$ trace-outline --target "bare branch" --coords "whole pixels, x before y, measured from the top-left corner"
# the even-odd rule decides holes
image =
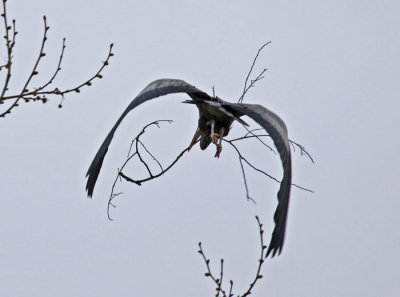
[[[244,138],[248,138],[247,135],[250,134],[254,137],[261,143],[266,147],[270,149],[275,155],[277,154],[275,150],[269,145],[264,142],[261,138],[261,135],[258,135],[253,132],[259,130],[260,129],[250,129],[244,125],[242,125],[243,129],[244,127],[246,131],[247,130],[248,133],[246,133]],[[261,130],[263,130],[262,128]],[[269,135],[268,136],[269,138]]]
[[[66,40],[67,39],[63,38],[62,46],[60,55],[59,59],[58,64],[54,73],[47,83],[35,89],[35,92],[32,93],[37,96],[37,92],[39,92],[44,89],[54,81],[52,80],[54,80],[61,69],[61,64],[63,59],[64,53],[66,46],[65,42]],[[43,57],[45,54],[46,53],[42,53]]]
[[[154,125],[160,128],[160,123],[165,122],[172,123],[172,120],[156,120],[146,125],[140,132],[131,142],[126,159],[120,168],[114,181],[109,198],[109,202],[107,210],[108,217],[111,220],[109,211],[111,206],[115,207],[112,202],[115,197],[120,195],[122,193],[114,193],[115,186],[118,179],[122,179],[140,186],[143,183],[157,178],[161,176],[171,169],[181,158],[187,151],[189,147],[187,147],[181,151],[178,155],[165,169],[155,156],[145,145],[141,139],[142,135],[147,131],[147,128]],[[235,144],[235,142],[256,138],[269,147],[269,146],[262,141],[261,138],[271,137],[266,134],[260,134],[254,133],[261,129],[248,129],[248,131],[245,135],[229,140],[223,139],[224,142],[228,143],[234,150],[237,153],[242,174],[247,200],[256,203],[254,199],[250,196],[244,164],[247,164],[250,168],[279,183],[282,181],[258,167],[247,159]],[[124,173],[123,171],[128,163],[136,157],[140,164],[144,166],[148,174],[148,176],[144,178],[138,179],[133,178]],[[157,163],[160,170],[157,174],[153,173],[149,165],[142,156],[141,148]],[[309,192],[313,192],[313,191],[295,184],[291,185]],[[305,148],[296,143],[305,152]]]
[[[231,145],[239,156],[239,161],[241,168],[244,186],[245,186],[247,200],[249,200],[255,203],[254,199],[250,197],[249,192],[246,175],[244,170],[243,161],[254,170],[258,172],[279,183],[282,182],[277,178],[260,169],[246,158],[243,155],[234,143],[235,142],[240,140],[244,140],[256,137],[259,140],[264,144],[269,147],[269,146],[262,142],[261,138],[266,137],[270,137],[269,135],[263,134],[254,134],[254,132],[260,129],[255,129],[251,130],[247,130],[250,131],[243,136],[231,140],[223,139],[223,140]],[[302,155],[307,155],[314,164],[311,156],[305,149],[302,145],[296,143],[289,140],[290,144],[298,146],[301,149]],[[314,191],[298,185],[293,182],[291,185],[305,191],[313,193]],[[253,135],[248,135],[251,133]]]
[[[183,155],[187,150],[187,148],[184,149],[168,167],[164,169],[159,161],[155,157],[146,147],[140,139],[140,138],[146,131],[150,126],[156,126],[160,128],[160,123],[165,122],[170,123],[174,122],[171,120],[158,120],[150,123],[143,127],[139,134],[132,140],[129,149],[128,153],[127,158],[118,171],[117,175],[114,181],[109,198],[107,210],[108,219],[113,220],[110,216],[110,206],[116,207],[112,202],[114,198],[123,193],[114,193],[114,189],[117,181],[122,178],[128,181],[136,184],[140,186],[144,182],[157,178],[162,175],[175,165],[176,163]],[[137,156],[141,163],[145,165],[150,177],[139,180],[135,180],[124,174],[122,171],[131,159]],[[140,154],[140,150],[139,143],[152,158],[159,166],[161,170],[158,174],[153,175],[148,165],[142,158]],[[135,147],[135,151],[131,152],[133,147]]]
[[[248,83],[250,77],[259,55],[264,48],[266,46],[272,42],[270,41],[261,46],[258,50],[258,51],[254,59],[253,60],[252,64],[245,80],[245,82],[242,94],[238,101],[238,103],[242,103],[243,100],[245,95],[249,90],[251,88],[255,85],[255,83],[262,79],[263,79],[263,75],[266,71],[267,69],[264,68],[256,77],[256,78],[251,80],[249,86]]]
[[[38,74],[37,68],[41,60],[44,55],[44,48],[47,38],[47,33],[50,27],[48,26],[47,25],[46,18],[44,15],[43,19],[44,23],[44,30],[40,51],[38,57],[34,65],[33,69],[20,93],[16,98],[15,100],[8,109],[1,114],[0,113],[0,117],[4,117],[6,114],[10,113],[11,110],[17,106],[19,101],[23,96],[24,94],[29,92],[28,87],[29,84],[34,75]],[[8,100],[3,96],[1,97],[5,100]],[[5,0],[3,3],[4,3],[5,6]],[[11,53],[11,48],[10,51]],[[32,94],[27,94],[30,95]]]
[[[259,279],[261,279],[263,276],[260,274],[262,266],[264,262],[265,254],[264,255],[265,250],[267,247],[264,242],[263,235],[264,231],[262,228],[263,226],[260,221],[258,216],[254,217],[256,218],[259,229],[260,239],[260,246],[261,244],[260,253],[259,263],[255,277],[253,281],[250,285],[248,290],[242,295],[240,296],[244,297],[247,296],[251,294],[251,291],[254,287]]]
[[[255,205],[256,203],[254,199],[250,197],[249,192],[248,186],[247,184],[247,180],[243,164],[241,156],[239,156],[239,161],[241,168],[242,176],[245,188],[247,200],[250,201],[252,201]]]
[[[7,69],[5,80],[0,95],[0,104],[4,104],[8,100],[13,101],[4,111],[0,113],[0,117],[4,117],[11,112],[14,108],[18,106],[21,99],[25,102],[40,101],[44,103],[48,102],[48,96],[55,95],[59,96],[63,99],[66,94],[71,92],[75,92],[79,93],[81,88],[92,85],[93,82],[96,78],[101,79],[103,70],[109,63],[110,58],[113,56],[112,50],[113,44],[110,45],[108,54],[106,60],[102,64],[98,71],[90,78],[77,86],[72,88],[62,90],[56,87],[52,89],[47,89],[54,81],[61,70],[61,64],[64,56],[65,44],[65,37],[63,40],[61,52],[55,72],[53,74],[48,81],[42,84],[37,87],[33,87],[31,91],[28,88],[32,79],[39,74],[38,67],[41,61],[46,55],[44,50],[47,39],[47,33],[50,28],[47,24],[46,16],[43,17],[44,29],[41,45],[38,56],[30,73],[21,90],[15,94],[6,95],[10,81],[12,64],[12,52],[15,45],[15,38],[18,33],[15,28],[15,20],[12,21],[13,25],[9,26],[6,11],[6,0],[3,0],[3,11],[2,15],[5,28],[5,33],[4,37],[6,41],[7,59],[7,63],[0,66],[0,72],[3,68]],[[62,99],[59,105],[59,107],[62,107]],[[10,31],[12,29],[12,35],[10,35]]]
[[[214,275],[210,267],[210,259],[207,258],[202,247],[202,243],[199,241],[199,248],[198,252],[202,257],[205,263],[207,270],[205,276],[210,278],[216,286],[215,290],[217,291],[216,297],[220,296],[221,293],[223,297],[233,297],[232,289],[233,291],[233,282],[234,281],[230,280],[229,292],[227,295],[227,291],[223,289],[223,264],[225,260],[221,259],[220,273],[220,277],[218,278]],[[260,256],[258,260],[258,263],[254,279],[249,285],[249,288],[242,294],[237,296],[245,297],[251,294],[253,289],[258,281],[262,278],[261,271],[263,263],[264,263],[265,251],[267,247],[264,242],[263,234],[264,232],[263,227],[257,215],[256,218],[259,230],[260,238]]]
[[[313,164],[314,162],[314,161],[310,154],[307,151],[302,145],[295,142],[291,140],[289,140],[289,142],[292,146],[294,152],[295,150],[296,145],[300,150],[301,155],[305,155],[310,159]]]
[[[7,63],[3,66],[1,66],[7,68],[7,72],[4,85],[0,96],[0,103],[2,103],[2,99],[4,95],[8,89],[9,82],[11,77],[12,55],[12,49],[15,43],[15,37],[16,33],[15,28],[15,21],[13,21],[13,28],[14,26],[13,33],[14,31],[13,38],[13,42],[11,42],[9,33],[10,27],[8,24],[6,6],[6,0],[3,0],[3,14],[1,15],[3,18],[5,30],[5,35],[4,37],[6,41],[7,59]]]
[[[261,173],[273,180],[279,183],[280,183],[280,180],[276,178],[262,170],[258,168],[250,162],[244,157],[236,146],[231,141],[224,139],[223,140],[228,143],[232,146],[239,156],[239,158],[247,164],[253,169],[256,171]],[[243,139],[247,139],[250,137],[246,137]]]
[[[223,259],[221,259],[220,278],[221,279],[216,278],[213,274],[210,267],[210,259],[207,259],[204,252],[202,248],[202,244],[203,243],[199,242],[199,248],[198,252],[202,257],[206,265],[207,271],[205,274],[206,277],[210,277],[215,284],[216,286],[216,290],[217,292],[216,297],[220,296],[220,294],[221,292],[223,297],[227,297],[228,296],[225,291],[225,290],[222,289],[222,282],[221,280],[223,276]]]
[[[159,166],[162,171],[163,169],[163,168],[161,164],[154,156],[139,139],[138,141],[145,150],[152,158],[158,165]]]

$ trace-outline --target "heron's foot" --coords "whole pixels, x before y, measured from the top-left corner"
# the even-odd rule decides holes
[[[193,139],[190,144],[188,148],[187,149],[188,153],[190,151],[193,146],[197,143],[197,139],[195,140]]]
[[[217,158],[219,158],[220,154],[222,150],[222,145],[219,143],[217,143],[216,146],[217,148],[215,156]]]
[[[201,135],[200,136],[200,131],[197,127],[197,129],[188,148],[187,151],[189,152],[190,150],[196,143],[200,137]]]
[[[212,143],[216,144],[218,147],[219,135],[215,133],[214,133],[211,134]]]

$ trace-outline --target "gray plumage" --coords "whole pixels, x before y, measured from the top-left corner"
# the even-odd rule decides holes
[[[291,158],[287,130],[284,123],[277,115],[261,105],[253,104],[231,103],[223,100],[217,97],[213,97],[182,80],[172,79],[161,79],[152,82],[131,102],[120,117],[103,142],[95,156],[86,174],[88,178],[86,188],[88,196],[92,196],[97,179],[105,156],[114,134],[121,122],[130,111],[139,105],[149,100],[165,95],[176,93],[187,93],[192,99],[183,102],[195,104],[199,110],[199,114],[198,129],[193,139],[190,147],[200,138],[200,149],[206,149],[211,142],[217,144],[217,158],[221,150],[221,143],[222,138],[228,135],[232,122],[236,120],[244,125],[248,125],[239,117],[245,115],[251,118],[267,131],[271,137],[277,149],[281,159],[284,172],[279,191],[277,195],[278,199],[278,205],[274,215],[275,226],[267,252],[266,256],[280,254],[283,246],[289,202],[291,183]]]

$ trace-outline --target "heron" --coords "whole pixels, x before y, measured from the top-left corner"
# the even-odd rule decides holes
[[[234,103],[228,102],[223,100],[218,97],[211,96],[192,85],[182,80],[176,79],[160,79],[152,82],[145,87],[130,103],[109,132],[96,154],[86,174],[87,180],[86,188],[88,196],[92,197],[97,179],[99,175],[104,159],[115,132],[122,121],[130,111],[145,102],[166,95],[176,93],[185,93],[191,98],[182,102],[195,105],[199,112],[198,126],[188,148],[188,152],[199,140],[200,149],[205,150],[212,142],[216,147],[216,157],[220,156],[222,149],[222,139],[228,135],[234,120],[246,126],[247,124],[241,117],[246,116],[252,119],[264,129],[265,129],[272,139],[281,159],[283,170],[283,175],[277,195],[278,204],[274,214],[275,227],[272,233],[266,256],[274,256],[281,253],[284,242],[289,203],[291,184],[291,156],[287,129],[283,120],[273,112],[261,105],[256,104]]]

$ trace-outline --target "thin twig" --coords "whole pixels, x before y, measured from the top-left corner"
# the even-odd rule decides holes
[[[214,276],[211,270],[210,265],[210,259],[207,259],[204,252],[202,248],[202,243],[200,242],[197,244],[199,245],[199,249],[198,252],[202,257],[206,265],[207,271],[205,274],[206,277],[210,277],[212,280],[216,285],[217,296],[219,296],[220,292],[224,295],[222,296],[225,297],[227,296],[225,290],[223,290],[221,286],[222,284],[222,282]],[[223,259],[221,259],[221,266],[220,275],[223,275]]]
[[[15,21],[13,21],[14,27],[13,43],[11,44],[10,38],[9,35],[10,26],[8,24],[7,17],[6,4],[6,0],[3,0],[3,13],[2,15],[4,23],[5,31],[6,46],[7,54],[7,62],[5,66],[7,70],[7,72],[4,85],[0,96],[0,103],[4,102],[3,101],[2,99],[8,89],[9,82],[11,77],[12,57],[12,49],[14,45],[15,41],[15,37],[16,33],[15,28]]]
[[[301,155],[305,155],[310,159],[313,164],[314,162],[314,161],[312,157],[302,145],[295,142],[291,140],[289,140],[289,142],[292,146],[294,152],[295,150],[295,146],[299,147],[301,154]]]
[[[258,141],[268,148],[275,154],[277,154],[275,150],[270,146],[263,141],[262,140],[259,136],[253,133],[254,129],[252,130],[251,130],[247,127],[244,125],[241,126],[245,128],[246,131],[247,129],[248,134],[250,134],[256,137]]]
[[[270,149],[270,151],[274,153],[275,155],[277,154],[275,150],[269,145],[264,142],[261,138],[264,137],[270,137],[270,135],[266,134],[255,134],[254,131],[261,130],[265,130],[263,129],[254,129],[250,130],[250,129],[244,126],[243,127],[248,131],[244,136],[229,140],[232,142],[233,142],[245,139],[254,138],[255,138],[259,141],[265,146]]]
[[[59,59],[58,64],[55,71],[51,77],[48,81],[48,82],[43,85],[39,87],[35,88],[35,90],[32,94],[37,97],[37,93],[44,89],[53,82],[57,75],[61,69],[61,64],[64,56],[64,52],[66,47],[66,43],[65,45],[66,40],[67,39],[63,38],[62,46],[60,55]],[[45,54],[44,52],[43,54]]]
[[[259,263],[255,277],[253,281],[250,285],[248,289],[241,297],[245,297],[251,294],[251,292],[254,287],[259,279],[261,279],[263,276],[260,274],[262,266],[264,262],[264,254],[265,250],[267,247],[264,242],[263,235],[264,231],[262,228],[263,226],[260,221],[258,216],[254,217],[256,218],[258,224],[260,237],[260,245],[261,245]]]
[[[145,150],[152,158],[158,165],[160,168],[160,170],[163,170],[163,168],[161,164],[155,157],[147,148],[143,143],[142,141],[138,140],[138,141]]]
[[[247,200],[250,201],[252,201],[255,205],[256,203],[256,201],[250,196],[248,187],[247,180],[243,164],[241,156],[239,154],[239,161],[241,168],[242,176],[245,188]]]
[[[246,190],[246,195],[248,200],[250,200],[254,201],[254,199],[250,197],[248,191],[247,186],[247,182],[246,177],[244,173],[244,169],[242,161],[243,161],[248,165],[254,170],[258,172],[279,183],[281,183],[281,181],[277,178],[260,169],[253,164],[249,161],[243,155],[237,147],[233,142],[234,141],[230,140],[223,139],[223,140],[231,145],[239,156],[239,160],[242,172],[243,180]],[[294,183],[291,184],[291,185],[305,191],[309,192],[314,193],[314,191],[310,189],[300,186]],[[254,136],[245,136],[247,137],[243,137],[243,139],[247,139],[252,137]],[[233,140],[236,141],[236,139]]]
[[[251,80],[250,85],[247,85],[254,67],[259,56],[259,55],[264,48],[266,46],[272,42],[270,41],[268,41],[259,48],[257,53],[254,59],[253,60],[252,64],[245,80],[245,82],[242,94],[238,101],[238,103],[242,103],[243,100],[245,95],[251,87],[252,88],[255,84],[255,83],[262,79],[264,77],[262,76],[266,71],[268,69],[263,69],[257,76],[255,79]]]

